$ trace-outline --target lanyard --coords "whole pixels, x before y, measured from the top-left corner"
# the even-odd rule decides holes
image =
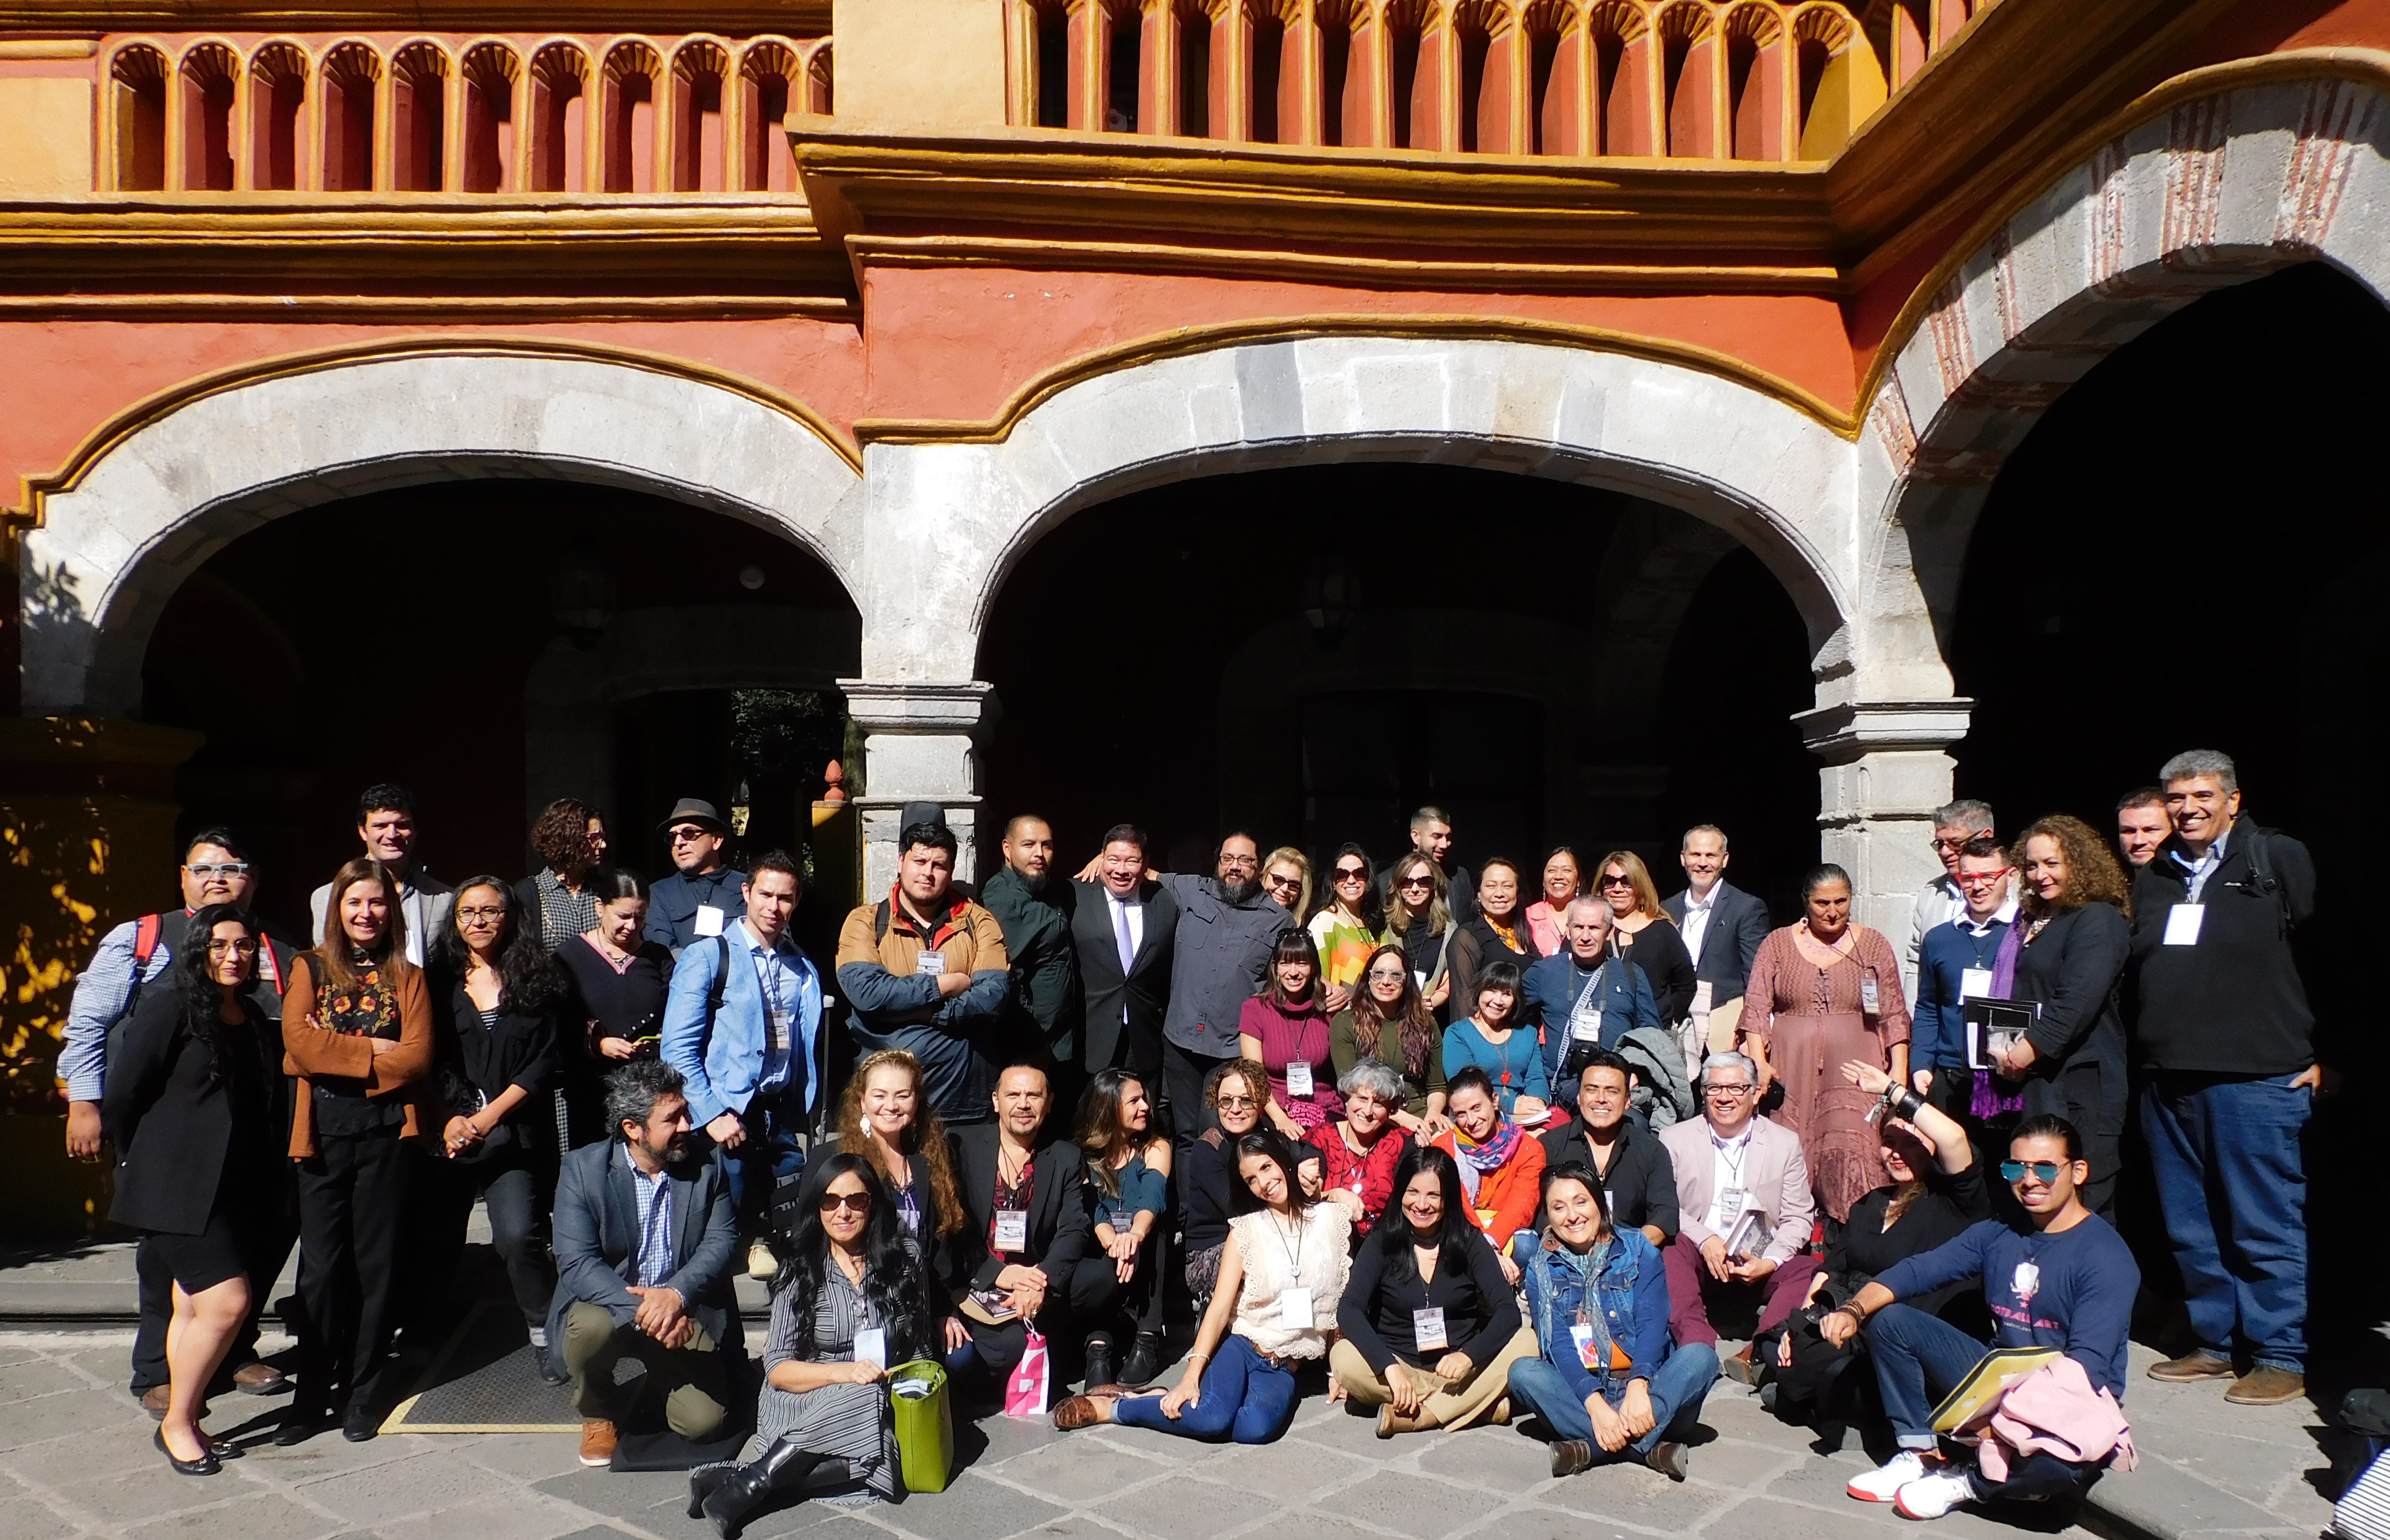
[[[1300,1260],[1304,1227],[1300,1220],[1295,1223],[1291,1240],[1288,1231],[1276,1214],[1271,1213],[1271,1223],[1290,1258],[1291,1282],[1301,1284],[1303,1276]]]
[[[776,1016],[784,1009],[780,993],[781,971],[776,952],[758,952],[752,953],[758,972],[759,987],[765,995],[768,1012]]]

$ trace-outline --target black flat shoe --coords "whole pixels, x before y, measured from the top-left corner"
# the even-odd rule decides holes
[[[352,1406],[342,1418],[341,1432],[344,1439],[353,1443],[369,1442],[379,1433],[379,1419],[374,1418],[366,1407]]]
[[[304,1443],[330,1426],[329,1414],[320,1409],[294,1406],[288,1411],[273,1435],[273,1443],[278,1447],[290,1447]]]
[[[196,1460],[185,1460],[173,1455],[164,1439],[162,1426],[153,1431],[153,1442],[157,1449],[165,1455],[173,1469],[180,1474],[189,1476],[212,1476],[221,1472],[221,1465],[212,1447]]]

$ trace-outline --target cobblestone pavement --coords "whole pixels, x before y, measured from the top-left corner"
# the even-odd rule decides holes
[[[760,1520],[748,1533],[761,1540],[806,1532],[807,1540],[999,1540],[1018,1534],[1226,1540],[1294,1524],[1306,1540],[1433,1540],[1476,1534],[1494,1540],[1596,1540],[1604,1536],[1700,1534],[1764,1540],[1890,1535],[1904,1523],[1885,1508],[1847,1500],[1842,1483],[1868,1462],[1855,1439],[1842,1453],[1818,1454],[1814,1434],[1776,1423],[1741,1386],[1722,1380],[1704,1409],[1714,1438],[1693,1450],[1691,1480],[1679,1486],[1637,1466],[1551,1481],[1542,1444],[1509,1427],[1378,1442],[1369,1422],[1309,1396],[1284,1441],[1259,1448],[1211,1446],[1117,1428],[1059,1435],[1048,1425],[996,1418],[957,1431],[964,1470],[947,1493],[854,1510],[810,1504]],[[207,1481],[175,1476],[150,1444],[152,1424],[122,1390],[128,1334],[0,1334],[0,1540],[186,1535],[289,1540],[341,1536],[607,1540],[623,1534],[696,1540],[711,1528],[684,1517],[684,1478],[583,1469],[571,1435],[400,1435],[353,1446],[331,1433],[288,1451],[264,1444]],[[2139,1496],[2148,1519],[2100,1525],[2109,1534],[2314,1536],[2330,1512],[2302,1470],[2321,1464],[2313,1444],[2269,1440],[2199,1388],[2199,1418],[2169,1416],[2165,1447],[2140,1474],[2103,1484]],[[281,1401],[226,1397],[210,1424],[219,1434],[268,1426]],[[1963,1511],[1935,1528],[1953,1540],[2016,1530]]]

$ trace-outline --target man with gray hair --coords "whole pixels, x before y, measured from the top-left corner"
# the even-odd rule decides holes
[[[2307,1265],[2303,1140],[2314,1098],[2336,1090],[2339,1077],[2319,1060],[2314,1020],[2293,950],[2293,933],[2313,915],[2316,879],[2312,858],[2300,841],[2244,821],[2234,762],[2217,751],[2191,751],[2169,759],[2159,774],[2174,834],[2135,876],[2131,962],[2139,1007],[2132,1039],[2143,1075],[2142,1126],[2196,1346],[2148,1371],[2166,1382],[2232,1378],[2228,1402],[2272,1405],[2303,1396]]]
[[[1542,1042],[1555,1105],[1574,1105],[1580,1072],[1596,1049],[1618,1050],[1626,1034],[1640,1027],[1664,1032],[1653,992],[1640,968],[1626,958],[1610,956],[1609,944],[1615,918],[1610,904],[1597,895],[1574,899],[1566,913],[1567,946],[1526,969],[1524,1025],[1542,1027]]]
[[[1955,918],[1966,905],[1955,879],[1960,853],[1972,839],[1995,835],[1995,820],[1992,807],[1979,800],[1960,799],[1934,810],[1932,845],[1944,869],[1921,891],[1912,905],[1911,933],[1902,962],[1902,982],[1905,999],[1916,1000],[1917,979],[1924,938],[1929,931]]]
[[[1675,1124],[1658,1136],[1674,1169],[1680,1228],[1664,1255],[1670,1289],[1672,1333],[1677,1344],[1717,1341],[1708,1311],[1716,1300],[1756,1300],[1762,1333],[1783,1322],[1805,1300],[1819,1259],[1805,1253],[1817,1215],[1810,1177],[1797,1133],[1756,1115],[1758,1079],[1754,1062],[1741,1052],[1709,1054],[1702,1067],[1703,1116]],[[1748,1351],[1726,1363],[1727,1372],[1747,1383],[1752,1379]]]

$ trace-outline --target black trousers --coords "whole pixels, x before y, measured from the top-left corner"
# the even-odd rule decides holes
[[[1163,1045],[1163,1098],[1170,1112],[1172,1131],[1177,1147],[1183,1149],[1210,1123],[1203,1104],[1203,1084],[1213,1071],[1233,1059],[1234,1054],[1218,1057],[1195,1052],[1167,1040]]]
[[[287,1161],[277,1160],[269,1178],[279,1185],[260,1200],[268,1205],[270,1219],[257,1229],[258,1248],[246,1261],[251,1293],[248,1315],[220,1367],[215,1390],[228,1387],[232,1372],[255,1359],[262,1315],[271,1303],[270,1295],[297,1239],[297,1225]],[[135,1249],[138,1321],[132,1353],[130,1392],[137,1396],[170,1380],[164,1344],[172,1310],[173,1279],[155,1248],[145,1239]]]
[[[526,1326],[544,1326],[556,1285],[549,1224],[555,1177],[545,1149],[512,1143],[476,1161],[428,1160],[424,1185],[426,1231],[418,1242],[423,1262],[417,1271],[418,1291],[426,1302],[436,1300],[453,1311],[470,1303],[455,1297],[462,1269],[466,1228],[476,1199],[486,1204],[494,1246],[505,1266],[512,1294]],[[524,1138],[546,1131],[536,1123],[516,1130]]]
[[[356,1136],[317,1135],[317,1153],[297,1163],[302,1257],[298,1286],[305,1313],[300,1336],[300,1392],[303,1405],[341,1412],[353,1402],[369,1405],[379,1391],[395,1328],[400,1242],[406,1230],[409,1192],[420,1157],[404,1147],[397,1127]]]
[[[1077,1337],[1108,1323],[1122,1291],[1113,1263],[1108,1258],[1085,1258],[1064,1277],[1049,1277],[1046,1303],[1034,1322],[1040,1334],[1075,1354]],[[964,1316],[974,1354],[998,1391],[1025,1353],[1028,1324],[1017,1319],[995,1326]]]

